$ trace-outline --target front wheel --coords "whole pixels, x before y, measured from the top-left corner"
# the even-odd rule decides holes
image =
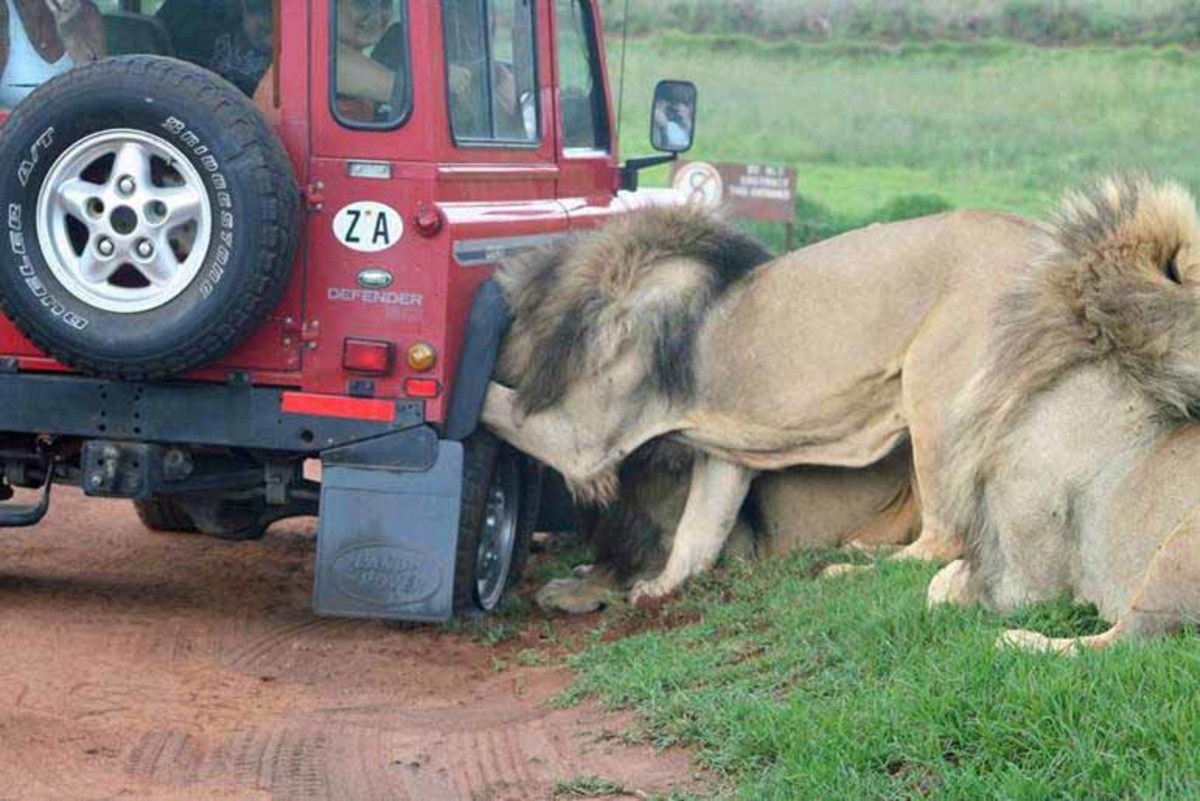
[[[463,614],[493,613],[501,606],[506,591],[518,582],[526,559],[537,519],[541,485],[541,469],[529,459],[488,433],[480,431],[464,442],[464,483],[455,571],[454,604],[456,612]]]

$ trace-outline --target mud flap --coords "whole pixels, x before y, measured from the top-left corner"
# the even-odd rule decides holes
[[[382,447],[351,447],[324,455],[313,606],[319,615],[439,622],[447,620],[452,614],[454,571],[462,489],[463,451],[461,443],[438,440],[427,428],[396,435],[397,440]]]

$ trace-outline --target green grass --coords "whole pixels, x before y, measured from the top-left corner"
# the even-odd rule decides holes
[[[693,79],[701,89],[697,142],[690,159],[788,164],[798,168],[804,227],[830,234],[879,218],[878,211],[899,198],[916,195],[940,197],[948,206],[994,208],[1033,214],[1043,213],[1065,189],[1098,174],[1118,170],[1141,170],[1175,177],[1200,188],[1200,159],[1193,158],[1195,108],[1200,107],[1200,55],[1179,49],[1115,48],[1048,49],[994,42],[967,44],[937,43],[886,47],[868,44],[768,44],[748,38],[672,35],[629,43],[622,115],[622,143],[625,156],[647,152],[647,125],[650,93],[656,79],[666,76]],[[648,174],[647,185],[666,183],[666,169]],[[619,74],[619,45],[614,44],[610,62]]]
[[[1005,627],[1026,626],[1061,637],[1103,630],[1094,611],[1064,602],[1036,607],[1009,621],[979,610],[925,610],[924,593],[932,568],[888,563],[878,574],[824,582],[811,577],[822,555],[800,555],[767,563],[733,565],[718,577],[703,577],[662,617],[639,621],[633,612],[616,612],[603,626],[609,633],[640,632],[606,643],[599,632],[573,661],[579,676],[563,703],[588,695],[641,712],[645,736],[657,744],[688,744],[744,798],[1200,798],[1200,646],[1194,634],[1066,659],[996,650],[992,644]],[[650,90],[658,77],[691,78],[700,88],[699,134],[693,159],[791,164],[799,170],[798,229],[806,242],[870,222],[951,207],[983,207],[1040,215],[1068,188],[1109,170],[1142,170],[1200,188],[1200,159],[1193,157],[1195,109],[1200,108],[1200,55],[1180,49],[1114,48],[1042,49],[1003,41],[886,45],[873,41],[768,44],[748,37],[669,35],[632,42],[628,55],[622,142],[626,156],[644,152]],[[778,228],[759,228],[779,245]],[[1130,8],[1123,0],[1112,0],[1109,9]],[[662,169],[646,183],[665,182]]]
[[[1200,21],[1200,7],[1195,0],[926,0],[672,0],[600,0],[610,34],[627,30],[637,37],[672,29],[696,33],[744,33],[768,39],[797,38],[807,40],[971,40],[994,37],[1041,44],[1065,45],[1091,42],[1161,44],[1170,42],[1194,45]]]
[[[924,591],[930,568],[888,563],[880,573],[827,581],[810,577],[821,557],[810,554],[767,563],[732,565],[723,577],[701,581],[680,604],[703,613],[701,621],[668,631],[650,631],[591,648],[573,659],[580,676],[570,698],[593,695],[612,705],[635,707],[645,718],[650,739],[659,744],[698,745],[700,762],[722,773],[744,798],[1045,798],[1196,797],[1200,793],[1200,699],[1200,649],[1190,636],[1068,658],[994,650],[992,641],[1008,625],[1032,625],[1057,634],[1088,634],[1103,627],[1092,612],[1061,603],[1038,607],[1006,621],[980,611],[925,610]]]
[[[625,789],[619,783],[609,779],[595,776],[582,776],[557,782],[554,791],[554,798],[586,797],[592,798],[622,795],[626,794]]]

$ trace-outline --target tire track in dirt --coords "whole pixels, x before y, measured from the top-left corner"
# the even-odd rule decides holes
[[[318,619],[308,610],[313,550],[311,521],[280,524],[260,543],[229,543],[195,536],[151,534],[142,529],[128,504],[83,502],[76,492],[62,491],[41,528],[8,532],[0,541],[0,777],[0,797],[95,798],[125,794],[140,797],[483,799],[495,801],[548,797],[557,780],[596,774],[649,794],[696,786],[687,754],[621,746],[608,733],[628,723],[585,707],[557,711],[545,703],[569,683],[565,669],[537,667],[492,672],[493,650],[433,627],[391,627],[367,621]]]

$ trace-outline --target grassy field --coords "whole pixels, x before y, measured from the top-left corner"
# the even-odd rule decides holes
[[[994,38],[1054,45],[1089,43],[1136,44],[1178,43],[1194,47],[1200,24],[1200,4],[1193,0],[954,0],[686,0],[601,0],[609,31],[645,35],[670,30],[698,33],[747,33],[761,38],[780,39],[879,41],[924,40],[973,40]]]
[[[923,196],[914,206],[923,211],[936,198],[953,207],[975,206],[1040,214],[1068,187],[1096,174],[1119,169],[1143,169],[1200,187],[1200,159],[1193,158],[1195,108],[1200,108],[1200,55],[1175,48],[1125,48],[1048,49],[1002,43],[907,45],[903,46],[766,44],[750,38],[668,36],[629,43],[621,139],[626,156],[646,151],[649,98],[655,79],[666,76],[694,79],[701,91],[697,143],[689,158],[784,163],[798,167],[802,210],[798,220],[806,241],[887,216],[888,207],[906,207],[913,196]],[[609,60],[619,76],[620,48],[614,44]],[[665,182],[665,170],[649,177],[649,182]]]
[[[1200,698],[1194,690],[1200,674],[1200,650],[1194,637],[1183,637],[1071,659],[995,650],[991,643],[1007,625],[1030,625],[1060,635],[1093,633],[1102,627],[1090,611],[1061,604],[1038,607],[1006,621],[980,611],[925,610],[923,590],[933,570],[923,566],[889,563],[877,574],[838,579],[813,578],[823,559],[810,553],[775,562],[731,565],[720,575],[702,580],[671,610],[673,619],[696,620],[682,627],[643,633],[593,647],[573,659],[580,679],[564,703],[586,695],[639,710],[647,721],[640,736],[653,743],[698,745],[700,762],[724,775],[739,796],[750,799],[963,798],[1194,798],[1200,796]]]
[[[631,611],[614,612],[574,661],[579,679],[564,703],[586,695],[638,710],[646,721],[641,736],[655,743],[695,745],[700,761],[724,775],[732,792],[749,799],[910,798],[1200,798],[1200,643],[1193,635],[1071,659],[997,651],[991,645],[1004,627],[1028,625],[1059,636],[1093,633],[1104,628],[1092,611],[1055,603],[1006,621],[981,611],[925,610],[924,593],[932,568],[891,564],[877,574],[832,581],[814,579],[822,555],[800,555],[771,563],[735,564],[692,585],[683,599],[649,622]],[[1109,169],[1143,169],[1200,187],[1200,160],[1193,157],[1193,121],[1200,106],[1200,56],[1179,50],[1110,49],[1046,50],[1002,43],[894,47],[766,45],[753,40],[668,36],[631,45],[623,119],[625,155],[641,152],[651,83],[660,76],[689,77],[700,85],[702,106],[696,159],[787,163],[799,168],[802,233],[812,240],[864,222],[945,206],[979,206],[1039,214],[1067,187]]]

